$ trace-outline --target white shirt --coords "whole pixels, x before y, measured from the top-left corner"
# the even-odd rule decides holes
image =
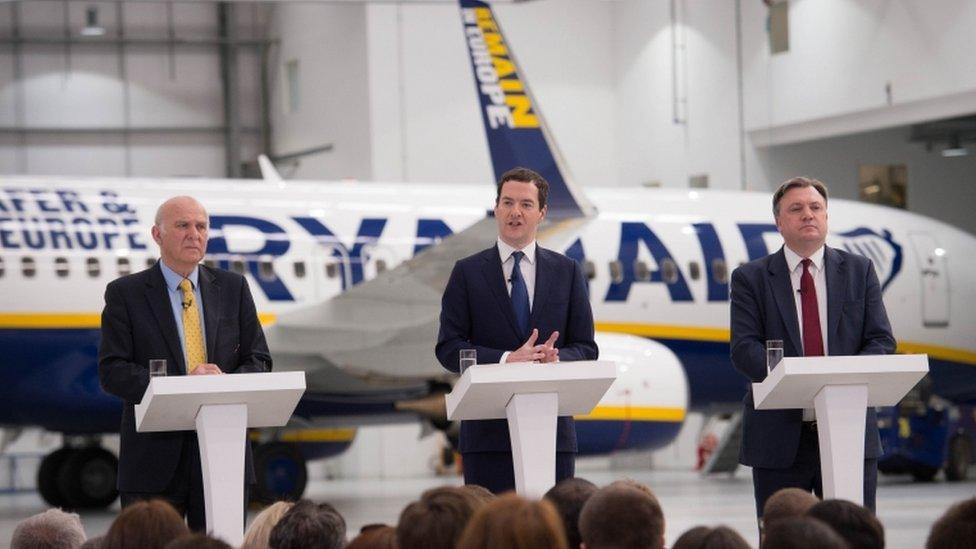
[[[521,250],[525,255],[520,261],[519,265],[521,273],[525,282],[531,311],[534,298],[534,293],[536,274],[536,251],[537,245],[535,239]],[[499,238],[497,244],[502,265],[503,273],[509,295],[511,296],[512,287],[511,274],[514,268],[514,259],[512,255],[517,249],[509,245]],[[505,351],[500,359],[500,363],[507,363],[507,358],[511,351]]]
[[[824,249],[822,245],[817,251],[810,255],[811,264],[809,269],[814,282],[817,298],[818,314],[825,355],[828,349],[827,334],[827,307],[826,280],[824,270]],[[789,270],[792,284],[801,342],[803,341],[803,325],[802,296],[800,292],[803,269],[802,261],[803,257],[794,252],[788,246],[784,246],[784,253]],[[816,419],[813,409],[804,409],[803,421],[812,421]]]

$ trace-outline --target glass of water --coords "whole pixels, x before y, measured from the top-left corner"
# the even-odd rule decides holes
[[[151,359],[149,362],[149,372],[151,377],[163,376],[167,376],[167,361],[164,359]]]
[[[771,372],[779,363],[784,358],[783,344],[783,340],[766,340],[766,360],[767,374]]]
[[[475,349],[461,349],[459,353],[459,373],[463,375],[466,369],[477,364],[477,357]]]

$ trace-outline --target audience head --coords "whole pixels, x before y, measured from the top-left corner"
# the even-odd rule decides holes
[[[190,532],[181,516],[168,502],[158,499],[145,501],[139,501],[125,507],[116,518],[105,535],[100,548],[105,549],[123,549],[135,547],[147,549],[162,549],[171,541]]]
[[[806,514],[808,510],[820,501],[813,493],[798,488],[785,488],[776,492],[767,499],[764,505],[762,517],[763,531],[783,519],[802,516]]]
[[[10,545],[12,549],[46,548],[55,549],[78,549],[86,540],[86,535],[78,515],[74,513],[68,513],[58,509],[50,509],[25,519],[16,526],[11,537]]]
[[[847,543],[828,524],[812,517],[802,516],[786,518],[777,522],[765,532],[762,544],[763,549],[848,549]]]
[[[373,524],[362,528],[359,535],[346,546],[346,549],[397,549],[396,537],[397,529],[391,526],[380,524]]]
[[[883,549],[885,545],[883,526],[874,514],[866,508],[846,500],[830,499],[818,503],[807,511],[807,515],[823,521],[833,528],[840,536],[846,540],[851,549]]]
[[[317,503],[307,500],[299,500],[285,513],[271,530],[268,540],[269,547],[276,549],[301,549],[307,547],[313,547],[325,549],[340,549],[345,545],[346,527],[345,521],[335,508],[327,503]]]
[[[655,496],[649,491],[644,491],[624,481],[613,483],[599,490],[588,499],[581,512],[579,520],[579,528],[583,544],[588,549],[613,548],[617,549],[642,548],[663,548],[665,523],[662,509]]]
[[[971,498],[957,503],[950,507],[933,525],[926,543],[926,549],[958,549],[970,547],[976,538],[976,498]]]
[[[700,526],[687,531],[672,545],[671,549],[751,549],[749,543],[735,531],[725,525],[712,528]]]
[[[398,549],[429,548],[434,549],[455,547],[463,530],[477,510],[486,504],[472,491],[457,487],[439,487],[424,492],[418,500],[411,503],[401,512],[396,530]]]
[[[165,549],[232,549],[230,545],[223,541],[201,533],[192,533],[192,534],[180,537],[174,540],[165,546]]]
[[[460,489],[470,493],[476,497],[482,504],[486,504],[497,498],[497,496],[485,487],[474,484],[461,485]]]
[[[96,537],[91,537],[83,543],[80,547],[80,549],[100,549],[102,546],[102,542],[105,536],[94,536]]]
[[[286,512],[292,507],[294,503],[289,501],[278,501],[262,510],[254,519],[247,529],[242,547],[242,549],[267,549],[270,532]]]
[[[510,493],[499,497],[479,510],[472,518],[465,529],[457,545],[457,549],[567,549],[567,542],[559,516],[553,505],[547,501],[531,501]]]
[[[596,485],[586,479],[578,478],[567,478],[557,484],[546,493],[544,498],[554,505],[562,520],[569,547],[578,548],[581,542],[579,530],[579,516],[584,504],[598,489]]]

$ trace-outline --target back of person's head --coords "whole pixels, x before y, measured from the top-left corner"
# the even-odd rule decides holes
[[[932,526],[926,544],[926,549],[961,549],[971,547],[976,539],[976,497],[953,504]]]
[[[822,521],[808,516],[786,518],[777,522],[765,532],[762,545],[763,549],[849,549],[848,543],[828,525]]]
[[[289,501],[278,501],[267,507],[258,513],[247,529],[241,549],[267,549],[269,536],[271,531],[285,513],[292,507],[294,503]]]
[[[307,500],[300,500],[287,510],[270,532],[268,544],[271,549],[301,549],[311,547],[319,549],[341,549],[345,543],[346,527],[345,520],[334,507],[327,503],[317,503]]]
[[[173,540],[190,532],[181,516],[168,502],[158,499],[144,501],[139,501],[124,508],[112,523],[101,544],[101,549],[123,549],[137,547],[144,549],[161,549]]]
[[[458,487],[463,491],[468,492],[475,496],[483,505],[495,500],[497,496],[485,487],[474,484],[468,484]]]
[[[617,482],[599,490],[588,499],[581,512],[579,520],[579,527],[582,541],[587,549],[614,548],[618,549],[657,548],[663,547],[665,523],[662,508],[653,493],[647,493],[635,487]]]
[[[84,542],[80,547],[80,549],[100,549],[102,546],[102,542],[104,538],[104,535],[98,536],[91,537]]]
[[[569,547],[578,548],[581,542],[579,530],[579,516],[584,504],[598,489],[596,485],[586,479],[578,478],[567,478],[556,484],[544,495],[544,499],[553,503],[562,520]]]
[[[347,545],[345,549],[397,549],[396,534],[396,528],[388,525],[375,524],[363,528],[358,536]]]
[[[74,513],[68,513],[58,509],[49,509],[41,513],[29,517],[18,523],[13,532],[10,543],[11,549],[78,549],[87,539],[79,516]]]
[[[807,511],[807,515],[821,520],[829,525],[846,540],[851,549],[883,549],[885,545],[884,532],[882,524],[872,512],[866,508],[849,501],[836,499],[822,501],[816,504]]]
[[[166,545],[164,549],[232,549],[230,545],[223,541],[201,533],[193,533],[178,538]]]
[[[555,507],[549,501],[531,501],[511,493],[499,497],[479,510],[471,519],[457,544],[457,549],[568,549],[567,543],[561,522]]]
[[[396,536],[399,549],[412,549],[416,548],[445,549],[453,548],[460,537],[463,530],[477,510],[487,505],[471,491],[456,487],[440,487],[425,491],[418,500],[407,505],[401,512],[396,530]]]
[[[820,501],[813,493],[797,488],[785,488],[776,492],[767,499],[764,505],[762,518],[763,530],[767,529],[778,521],[787,518],[797,517],[805,515],[809,509]]]
[[[726,526],[718,526],[713,528],[698,526],[687,531],[672,545],[670,549],[751,549],[747,541],[737,532]]]
[[[630,478],[625,478],[614,481],[607,485],[607,487],[618,487],[620,486],[632,488],[640,491],[651,497],[655,502],[659,502],[655,494],[648,485]]]

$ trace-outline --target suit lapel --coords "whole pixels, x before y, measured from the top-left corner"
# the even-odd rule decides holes
[[[549,261],[548,252],[537,245],[536,248],[535,278],[534,295],[532,302],[530,326],[538,326],[540,317],[548,301],[550,286],[555,274],[553,271],[553,263]]]
[[[797,316],[797,311],[793,288],[783,248],[771,256],[767,265],[768,280],[781,317],[784,323],[791,342],[798,355],[802,355],[802,347]]]
[[[828,296],[827,307],[827,334],[828,350],[832,347],[837,338],[839,323],[843,307],[844,293],[849,284],[847,267],[841,254],[829,247],[825,247],[824,262],[826,286]],[[834,354],[833,352],[828,351],[827,355]]]
[[[521,340],[523,336],[520,333],[514,313],[511,298],[508,292],[497,245],[482,252],[482,271],[485,281],[496,301],[500,310],[507,320],[517,339]]]
[[[200,287],[206,332],[206,346],[208,362],[213,363],[215,359],[214,354],[216,346],[216,337],[220,318],[219,314],[220,292],[220,288],[216,281],[216,279],[208,269],[201,265],[199,268],[198,279]]]
[[[146,286],[146,298],[157,322],[160,331],[172,355],[177,361],[178,371],[186,372],[185,358],[179,338],[179,334],[170,299],[161,269],[158,262],[149,274]]]

